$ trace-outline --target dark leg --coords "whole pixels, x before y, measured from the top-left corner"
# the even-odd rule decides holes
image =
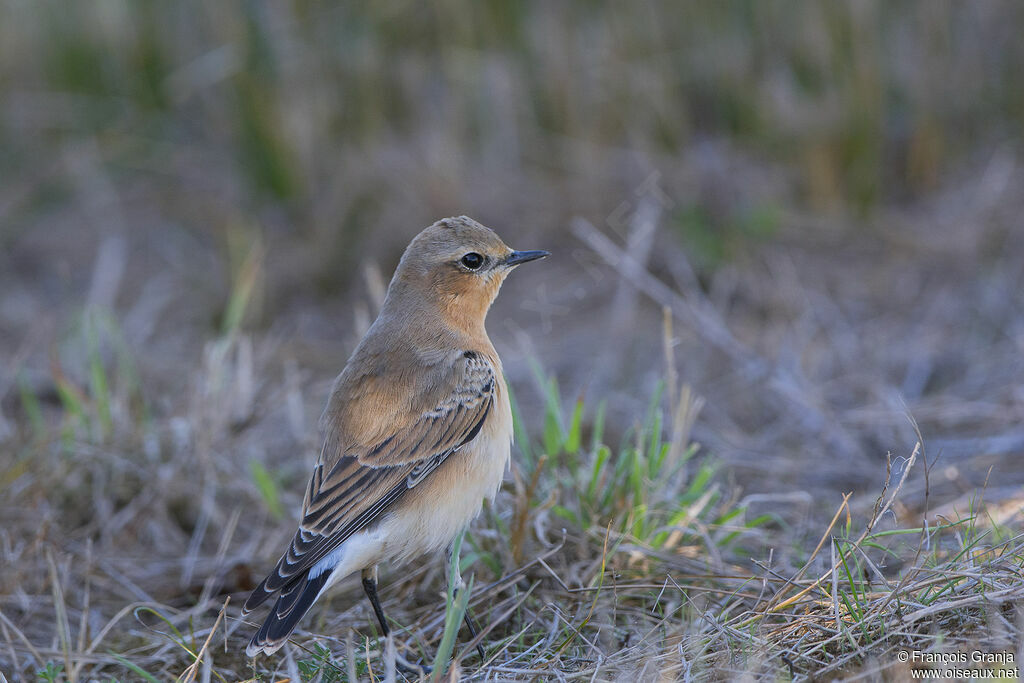
[[[479,632],[479,628],[474,618],[468,605],[464,615],[464,622],[470,634],[470,638],[475,639]],[[482,662],[486,662],[486,655],[481,643],[477,643],[476,648]],[[458,590],[455,591],[455,597],[458,593]]]
[[[385,638],[390,632],[377,592],[377,567],[375,564],[373,567],[362,570],[362,583],[365,592],[370,601]]]
[[[362,581],[365,592],[370,601],[385,638],[390,634],[390,629],[387,623],[377,592],[377,565],[362,570]],[[400,656],[396,656],[396,667],[404,673],[419,675],[430,672],[430,667],[423,665],[414,665],[409,663]]]

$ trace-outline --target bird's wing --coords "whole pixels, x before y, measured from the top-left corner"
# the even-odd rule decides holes
[[[411,412],[403,423],[386,405],[377,405],[378,417],[374,422],[373,439],[367,439],[351,433],[351,424],[359,422],[359,415],[347,414],[343,405],[336,418],[343,424],[333,426],[339,433],[329,433],[321,461],[315,468],[305,496],[302,522],[287,551],[280,559],[275,570],[261,582],[245,602],[244,611],[250,611],[272,595],[305,576],[319,562],[355,533],[369,526],[407,492],[422,482],[448,457],[477,436],[490,410],[495,392],[496,375],[493,365],[482,355],[467,350],[446,374],[448,381],[438,381],[414,402],[430,408]],[[362,377],[359,403],[371,414],[375,409],[365,388],[375,380]],[[341,455],[332,456],[330,450],[344,448]]]

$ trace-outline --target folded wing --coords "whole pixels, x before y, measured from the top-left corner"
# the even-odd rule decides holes
[[[403,424],[396,420],[369,444],[355,435],[328,434],[321,462],[316,466],[306,493],[302,522],[287,551],[280,559],[274,571],[263,580],[246,601],[243,611],[248,612],[276,593],[282,592],[269,620],[261,631],[285,631],[285,638],[298,619],[312,604],[331,572],[316,565],[354,534],[372,525],[407,492],[422,482],[448,458],[477,436],[489,413],[494,397],[496,377],[492,364],[483,356],[470,351],[458,358],[447,381],[440,381],[418,402],[428,408],[415,413]],[[379,413],[386,417],[389,413],[386,406],[379,406]],[[278,623],[274,629],[268,628],[275,617]],[[368,401],[365,391],[361,402]]]

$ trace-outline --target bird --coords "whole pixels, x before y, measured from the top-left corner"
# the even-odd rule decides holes
[[[273,597],[273,607],[245,650],[249,657],[272,654],[283,646],[305,613],[332,585],[357,571],[385,638],[391,632],[378,596],[378,565],[399,566],[446,547],[450,558],[453,541],[481,511],[484,499],[494,500],[509,462],[513,431],[509,396],[503,384],[502,363],[485,330],[485,318],[505,278],[516,266],[551,255],[544,250],[516,251],[507,246],[495,232],[465,215],[441,219],[414,237],[400,258],[378,315],[335,380],[321,421],[324,443],[304,495],[299,528],[273,570],[248,596],[241,614],[246,615]],[[477,629],[467,610],[466,623],[473,637]],[[454,591],[465,586],[456,570]]]

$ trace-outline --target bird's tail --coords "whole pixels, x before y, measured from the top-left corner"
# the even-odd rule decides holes
[[[247,656],[253,657],[261,653],[269,655],[277,651],[286,641],[299,621],[314,603],[332,575],[332,571],[326,571],[313,578],[309,578],[309,572],[293,581],[281,591],[274,606],[264,623],[252,639],[246,650]]]

